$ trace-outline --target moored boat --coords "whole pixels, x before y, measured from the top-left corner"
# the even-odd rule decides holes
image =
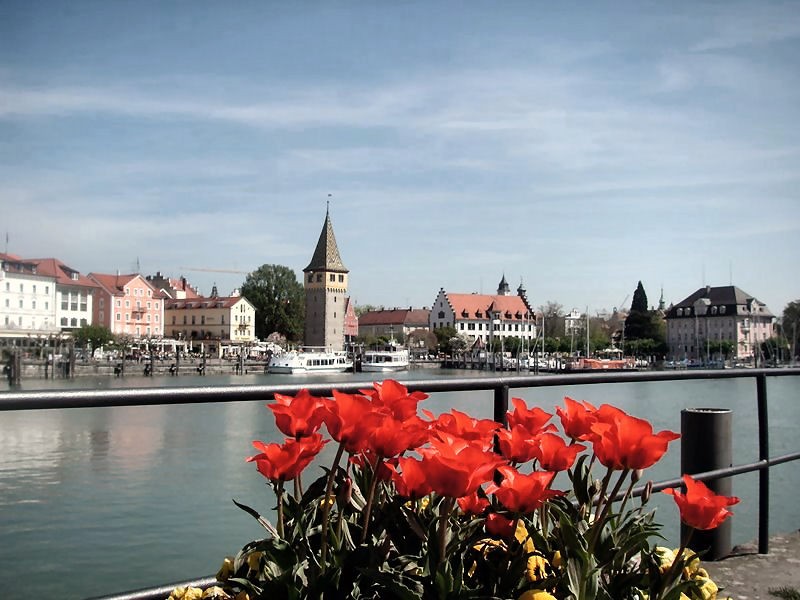
[[[352,369],[353,363],[345,352],[319,351],[291,351],[279,355],[275,355],[271,358],[268,368],[269,373],[282,374],[323,373],[344,372]]]
[[[409,353],[407,349],[402,349],[393,347],[389,347],[381,350],[369,350],[365,351],[361,364],[361,370],[364,372],[393,372],[405,370],[409,369]]]

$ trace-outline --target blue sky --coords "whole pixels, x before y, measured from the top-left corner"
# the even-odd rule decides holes
[[[800,2],[631,3],[465,2],[4,2],[0,3],[0,229],[9,232],[9,252],[29,257],[55,256],[83,272],[132,272],[184,275],[206,294],[215,282],[223,294],[238,286],[245,275],[188,270],[198,268],[250,271],[265,263],[285,264],[299,273],[308,264],[322,226],[327,196],[342,257],[351,274],[351,295],[358,304],[430,306],[440,287],[453,292],[493,292],[504,273],[514,289],[522,278],[534,307],[550,301],[593,311],[620,305],[641,279],[653,304],[663,284],[666,303],[678,302],[702,285],[736,285],[766,302],[776,315],[800,294]]]

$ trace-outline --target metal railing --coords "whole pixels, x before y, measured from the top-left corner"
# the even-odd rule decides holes
[[[785,369],[761,369],[599,373],[534,376],[507,376],[403,381],[409,390],[426,392],[479,391],[492,390],[494,395],[493,414],[496,421],[506,424],[510,389],[616,383],[734,379],[755,379],[758,423],[758,461],[692,475],[696,480],[707,481],[757,471],[759,475],[758,552],[766,555],[769,549],[769,469],[773,466],[800,459],[800,451],[773,457],[769,457],[769,434],[767,388],[767,377],[800,376],[800,368]],[[215,403],[269,400],[276,394],[295,394],[303,388],[318,396],[330,396],[333,389],[346,393],[355,393],[369,384],[362,382],[332,384],[327,383],[295,385],[256,385],[104,390],[89,390],[10,392],[0,395],[0,411],[184,404],[193,403]],[[103,600],[163,600],[174,587],[190,585],[205,588],[215,582],[214,577],[205,577],[152,588],[103,597]],[[683,480],[677,478],[653,484],[653,491],[680,486]],[[632,492],[639,496],[645,488],[641,486]]]

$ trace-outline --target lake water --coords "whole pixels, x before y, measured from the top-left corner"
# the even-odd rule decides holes
[[[262,401],[238,403],[0,412],[0,561],[6,573],[3,598],[79,598],[119,592],[213,574],[224,557],[263,533],[261,526],[231,503],[232,497],[267,514],[275,502],[265,481],[244,458],[252,454],[251,440],[279,440],[271,414]],[[566,395],[598,404],[607,402],[651,421],[656,429],[679,430],[682,407],[725,407],[734,410],[734,463],[754,462],[758,455],[754,379],[609,384],[513,390],[512,394],[551,411]],[[22,389],[63,388],[71,389],[205,385],[303,383],[297,376],[258,375],[222,376],[204,377],[124,378],[85,378],[67,381],[24,380]],[[800,419],[800,380],[794,377],[768,378],[772,456],[798,450],[797,429]],[[796,497],[800,484],[800,462],[774,467],[771,482],[771,532],[789,532],[800,527],[800,510]],[[736,477],[733,492],[743,500],[734,510],[733,543],[749,541],[757,536],[757,473]],[[436,393],[422,405],[437,414],[456,407],[478,417],[492,416],[492,392]],[[653,503],[672,543],[677,535],[677,512],[670,497],[657,493]],[[657,480],[679,476],[680,443],[676,441],[663,461],[650,470],[645,477]],[[401,380],[481,375],[476,371],[416,370],[397,376]],[[374,374],[341,374],[314,381],[372,381]]]

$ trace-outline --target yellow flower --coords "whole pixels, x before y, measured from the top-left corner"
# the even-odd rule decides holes
[[[204,591],[201,598],[204,600],[229,600],[230,596],[219,586],[212,586]]]
[[[518,600],[558,600],[555,596],[543,590],[533,589],[535,590],[529,590],[525,592],[520,596],[519,596]]]
[[[699,591],[703,600],[716,600],[718,591],[718,586],[709,578],[705,578],[699,577],[694,580],[701,584],[699,590]]]
[[[529,535],[525,525],[521,519],[518,518],[515,533],[515,538],[523,546],[526,553],[533,553],[535,549],[533,542]]]
[[[699,558],[697,554],[690,554],[691,559],[686,561],[684,568],[683,574],[685,579],[691,579],[697,573],[700,568],[700,562]]]
[[[169,600],[201,600],[204,591],[200,588],[190,587],[178,587],[173,590],[169,596]]]
[[[526,578],[531,582],[543,579],[546,575],[546,571],[549,565],[548,561],[540,554],[533,554],[527,558]]]
[[[258,552],[253,552],[247,555],[247,559],[248,569],[251,571],[258,571],[260,568],[260,561],[263,556],[264,552],[256,551]]]
[[[675,559],[675,553],[668,548],[659,546],[654,549],[659,565],[659,570],[663,575],[671,567]]]
[[[232,557],[226,557],[223,562],[219,570],[216,575],[217,581],[225,581],[233,574],[234,570],[234,565]]]
[[[556,569],[560,568],[562,565],[562,557],[560,551],[556,550],[553,555],[551,562],[552,567]]]

